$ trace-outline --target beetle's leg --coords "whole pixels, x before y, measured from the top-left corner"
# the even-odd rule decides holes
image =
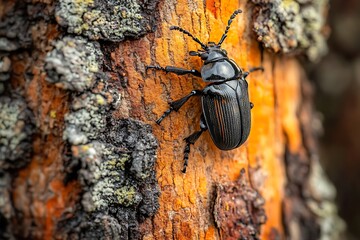
[[[189,136],[184,139],[186,141],[186,145],[184,151],[184,164],[182,172],[185,174],[188,163],[188,159],[190,151],[190,145],[195,143],[202,133],[207,130],[207,126],[203,115],[201,115],[200,124],[200,131],[195,132]]]
[[[150,66],[146,66],[146,72],[148,69],[152,69],[164,71],[164,72],[168,73],[170,72],[179,75],[191,74],[198,77],[201,77],[201,73],[198,71],[194,69],[189,70],[172,66],[168,66],[164,67],[149,65]]]
[[[177,100],[170,103],[169,102],[170,108],[171,109],[169,109],[163,113],[163,115],[157,120],[156,121],[157,124],[160,124],[162,120],[166,117],[173,111],[178,111],[192,96],[201,95],[202,93],[202,91],[198,90],[194,90],[189,93],[189,94],[182,98]]]
[[[242,77],[245,79],[249,74],[255,71],[260,71],[258,70],[264,71],[264,68],[262,67],[254,67],[253,69],[252,67],[249,71],[245,72],[242,73]]]
[[[249,70],[250,73],[256,71],[260,71],[258,70],[264,71],[264,69],[261,65],[260,67],[254,67]]]

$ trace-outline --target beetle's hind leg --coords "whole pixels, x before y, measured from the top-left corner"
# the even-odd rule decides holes
[[[242,77],[245,79],[249,74],[253,72],[257,71],[261,70],[259,71],[264,71],[264,69],[261,65],[260,67],[254,67],[250,69],[248,69],[250,70],[242,73]]]
[[[146,71],[149,69],[153,69],[163,71],[167,73],[171,72],[177,75],[181,75],[190,74],[199,77],[201,77],[201,73],[197,70],[193,69],[190,70],[177,67],[171,66],[162,67],[158,66],[149,65],[147,66],[146,67]]]
[[[190,151],[190,145],[195,143],[201,135],[202,133],[208,129],[203,115],[201,115],[200,124],[200,131],[195,132],[189,136],[184,139],[186,141],[186,145],[184,151],[184,164],[182,172],[185,174],[188,163],[188,159]]]
[[[263,71],[264,71],[264,68],[261,66],[257,67],[254,67],[250,69],[249,70],[250,73],[256,71],[260,71],[258,70]]]
[[[242,76],[245,80],[247,76],[251,73],[255,71],[260,71],[258,70],[264,71],[264,69],[261,65],[260,67],[254,67],[252,68],[248,71],[247,72],[243,72]],[[254,108],[254,104],[251,102],[250,103],[250,108],[252,109]]]
[[[168,116],[172,111],[178,111],[192,96],[201,95],[202,93],[202,91],[198,90],[194,90],[189,93],[189,94],[182,98],[177,100],[170,103],[169,102],[170,108],[164,112],[162,116],[158,119],[156,121],[157,124],[160,124],[164,118]]]

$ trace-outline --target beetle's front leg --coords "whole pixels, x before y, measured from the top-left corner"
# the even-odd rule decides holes
[[[162,120],[166,117],[173,111],[178,111],[192,96],[201,95],[202,95],[202,91],[198,90],[194,90],[189,93],[189,94],[182,98],[177,100],[170,103],[169,102],[170,108],[166,111],[165,111],[161,117],[157,120],[156,121],[157,124],[160,124]]]
[[[205,131],[209,128],[207,126],[203,115],[201,115],[200,124],[200,131],[195,132],[189,136],[184,139],[186,141],[186,145],[184,151],[184,164],[182,172],[185,173],[187,168],[189,155],[190,151],[190,145],[195,143],[204,131]]]
[[[177,74],[175,75],[180,75],[191,74],[198,77],[201,77],[201,73],[198,71],[194,69],[189,70],[177,67],[171,66],[162,67],[158,66],[149,65],[147,66],[146,67],[146,71],[149,69],[153,69],[163,71],[167,73],[171,72],[172,73]]]

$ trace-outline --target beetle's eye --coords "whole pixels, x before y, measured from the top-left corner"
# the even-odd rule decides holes
[[[223,50],[223,52],[227,55],[228,54],[226,50]]]
[[[208,56],[208,53],[204,53],[199,56],[203,59],[201,60],[207,60]]]

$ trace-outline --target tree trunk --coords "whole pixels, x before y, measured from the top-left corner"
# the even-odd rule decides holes
[[[0,208],[1,238],[53,239],[79,238],[90,239],[276,239],[338,239],[343,229],[343,223],[338,217],[333,202],[335,191],[325,178],[318,161],[316,134],[320,124],[312,107],[312,88],[294,54],[302,54],[313,61],[324,52],[322,33],[326,3],[319,0],[304,5],[295,1],[288,5],[279,2],[255,1],[251,3],[232,1],[176,1],[85,1],[61,0],[57,1],[0,1],[1,98]],[[145,70],[145,65],[176,66],[188,69],[200,69],[202,63],[199,58],[189,56],[188,52],[201,48],[191,38],[179,32],[168,30],[171,25],[178,25],[192,33],[203,42],[218,41],[224,32],[229,17],[238,7],[244,11],[233,20],[226,41],[221,45],[244,71],[262,65],[265,71],[251,73],[248,78],[250,100],[254,103],[251,132],[248,141],[238,148],[230,151],[220,151],[213,143],[209,133],[205,132],[191,148],[187,172],[182,174],[184,143],[183,139],[199,129],[201,106],[198,98],[191,99],[180,111],[173,113],[158,126],[154,121],[169,107],[167,103],[185,96],[194,89],[201,89],[207,84],[198,78]],[[297,17],[295,23],[311,39],[321,39],[315,44],[294,31],[291,35],[279,17],[294,10],[298,9],[301,22]],[[310,9],[317,14],[312,20],[321,26],[310,30],[304,12]],[[281,56],[273,52],[288,53]]]

